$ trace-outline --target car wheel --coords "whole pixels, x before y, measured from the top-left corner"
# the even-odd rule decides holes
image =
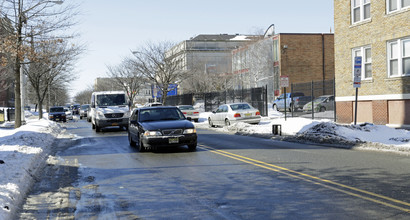
[[[278,111],[277,105],[275,104],[273,104],[272,108],[274,109],[272,110]]]
[[[322,112],[326,111],[326,109],[323,105],[321,108],[320,106],[320,112]]]
[[[225,124],[226,126],[230,126],[231,124],[229,120],[230,119],[225,119]]]
[[[92,129],[95,129],[96,128],[95,124],[92,123]]]
[[[82,116],[80,116],[80,119],[82,119]]]
[[[213,123],[211,119],[212,118],[208,118],[209,127],[212,127],[210,128],[214,127]]]
[[[142,139],[140,136],[139,140],[138,149],[139,152],[145,152],[146,150],[144,146],[143,145]]]
[[[193,143],[195,144],[188,145],[188,149],[191,151],[196,151],[197,145],[197,143]]]
[[[136,146],[136,142],[132,140],[131,134],[128,132],[128,138],[130,146],[135,147]]]
[[[95,128],[96,132],[100,132],[101,130],[101,128],[99,126],[95,125]]]

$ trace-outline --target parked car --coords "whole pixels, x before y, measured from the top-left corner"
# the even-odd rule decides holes
[[[292,107],[295,106],[299,106],[298,102],[299,98],[304,96],[304,93],[300,92],[296,92],[294,93],[286,93],[286,107],[287,111],[292,111]],[[278,111],[286,109],[285,108],[285,94],[281,94],[273,103],[273,109]],[[293,99],[293,104],[292,102]]]
[[[73,120],[73,115],[70,109],[65,107],[64,106],[64,110],[66,115],[66,119],[69,120]]]
[[[231,104],[224,104],[219,106],[217,110],[212,112],[208,119],[209,127],[220,126],[229,126],[231,123],[242,122],[253,124],[257,124],[261,121],[261,116],[259,110],[253,107],[247,103],[235,103]]]
[[[147,103],[143,106],[146,107],[161,106],[163,105],[163,104],[159,102],[153,102],[151,103]]]
[[[323,112],[329,110],[333,110],[334,108],[334,100],[335,100],[333,95],[323,95],[325,96],[320,96],[313,101],[314,105],[314,111],[317,112]],[[303,108],[303,111],[312,111],[312,102],[308,102]]]
[[[303,110],[304,105],[310,102],[314,99],[312,96],[299,96],[294,98],[294,103],[293,101],[294,108],[293,106],[294,111]]]
[[[88,104],[83,104],[85,105],[81,105],[80,108],[80,119],[84,118],[82,117],[87,117],[88,110],[90,109],[90,105]]]
[[[198,122],[199,118],[199,111],[195,109],[192,105],[179,105],[181,106],[177,106],[182,112],[185,116],[185,117],[189,117],[196,122]]]
[[[50,107],[49,110],[48,116],[49,120],[56,121],[61,121],[66,122],[66,115],[64,109],[64,107],[58,106],[53,106],[55,107]]]
[[[138,146],[138,150],[141,152],[154,148],[161,147],[170,147],[187,145],[190,151],[195,151],[197,146],[197,135],[195,127],[193,123],[187,120],[182,112],[177,107],[171,106],[157,106],[155,107],[146,107],[134,109],[129,119],[128,139],[131,146]]]

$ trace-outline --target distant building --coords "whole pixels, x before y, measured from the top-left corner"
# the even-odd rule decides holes
[[[314,81],[334,80],[334,34],[325,34],[295,33],[281,33],[269,36],[265,36],[265,38],[254,43],[232,50],[232,72],[234,76],[234,88],[238,89],[243,88],[252,88],[264,86],[268,86],[268,100],[273,101],[275,96],[282,94],[279,84],[279,80],[280,76],[289,76],[289,83],[302,83]]]
[[[13,64],[9,61],[8,65],[4,66],[2,63],[0,66],[0,107],[14,107],[14,101],[15,97],[14,90]],[[5,18],[0,18],[0,38],[5,38],[8,34],[13,33],[12,26],[9,19]],[[6,54],[4,54],[0,53],[0,58],[6,57]]]
[[[410,125],[410,1],[395,0],[373,1],[338,1],[334,0],[335,47],[336,112],[338,122],[349,123],[354,122],[354,112],[355,88],[353,88],[354,58],[359,56],[363,58],[360,71],[361,77],[361,86],[358,90],[358,99],[357,122],[368,122],[376,124],[384,124],[401,127]]]
[[[100,78],[96,78],[94,82],[94,91],[122,91],[124,90],[122,86],[118,85],[112,78],[106,78],[98,77]]]
[[[212,35],[202,34],[188,40],[183,41],[171,49],[173,55],[179,59],[183,58],[184,68],[189,72],[194,73],[199,76],[200,79],[206,78],[207,74],[228,74],[232,73],[232,62],[231,51],[242,46],[249,44],[262,36],[246,35],[241,35],[237,34],[233,35],[223,34]],[[182,91],[183,91],[183,88],[178,88]]]

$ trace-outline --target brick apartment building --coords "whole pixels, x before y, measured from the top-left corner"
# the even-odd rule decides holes
[[[354,119],[354,110],[355,90],[353,86],[354,57],[362,56],[361,86],[358,90],[358,103],[357,122],[368,122],[376,124],[385,124],[397,127],[405,127],[410,126],[410,1],[398,0],[380,0],[376,1],[366,0],[358,0],[344,1],[334,0],[335,42],[335,68],[337,121],[341,123],[351,123]]]
[[[248,88],[268,86],[268,100],[273,101],[276,96],[280,95],[279,76],[289,76],[289,83],[304,83],[314,81],[334,80],[334,35],[330,33],[326,34],[304,33],[280,33],[275,35],[267,37],[253,44],[242,47],[232,51],[232,72],[236,79],[237,84],[234,88]]]

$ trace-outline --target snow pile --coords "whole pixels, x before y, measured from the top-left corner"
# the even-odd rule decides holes
[[[305,140],[317,143],[336,144],[349,148],[356,146],[363,149],[374,149],[386,151],[406,152],[410,152],[410,131],[400,129],[396,129],[381,125],[374,125],[370,123],[365,123],[357,125],[342,125],[331,122],[322,122],[302,132],[299,132],[295,137],[300,140]]]
[[[44,164],[48,155],[50,148],[58,134],[62,132],[62,127],[54,122],[42,119],[42,120],[34,119],[36,120],[29,120],[27,124],[17,129],[2,129],[0,135],[0,172],[1,176],[0,181],[0,219],[8,219],[13,217],[12,215],[16,213],[16,209],[21,203],[32,182],[36,179],[36,170]]]

